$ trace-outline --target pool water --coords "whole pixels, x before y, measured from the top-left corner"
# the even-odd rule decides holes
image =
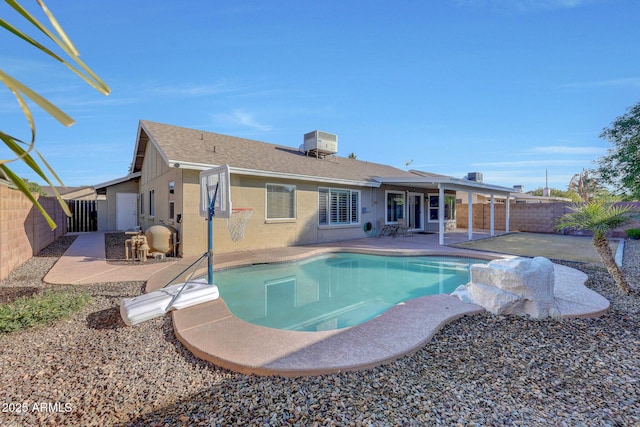
[[[487,263],[482,260],[452,257],[412,256],[386,256],[346,253],[333,253],[296,262],[254,265],[215,272],[215,281],[221,296],[232,313],[237,317],[251,323],[273,328],[304,331],[314,331],[344,328],[362,323],[379,315],[400,302],[427,295],[450,293],[458,286],[469,282],[469,265],[475,263]]]

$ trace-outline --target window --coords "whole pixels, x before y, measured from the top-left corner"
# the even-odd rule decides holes
[[[405,215],[405,193],[396,191],[386,191],[386,202],[387,206],[386,215],[386,223],[396,223],[400,219],[404,219]]]
[[[358,224],[360,220],[359,216],[360,208],[359,206],[360,192],[357,190],[331,189],[329,188],[318,188],[318,211],[319,225],[341,225]]]
[[[451,220],[455,219],[455,212],[456,200],[454,195],[449,195],[445,194],[444,199],[445,206],[444,207],[444,212],[445,220]],[[429,222],[438,222],[439,195],[429,195],[429,204],[428,208],[429,212],[428,219],[429,217]]]
[[[144,193],[140,193],[139,197],[139,201],[140,213],[142,216],[145,212],[145,208]]]
[[[149,214],[151,217],[155,216],[155,190],[150,190],[149,193]]]
[[[267,219],[295,219],[296,215],[296,185],[266,184],[266,213]]]
[[[175,208],[174,204],[175,188],[175,181],[170,181],[168,185],[169,185],[169,193],[168,197],[169,207],[169,214],[168,218],[170,219],[174,219],[175,217]]]

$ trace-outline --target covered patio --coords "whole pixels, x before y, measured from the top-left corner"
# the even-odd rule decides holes
[[[473,217],[473,195],[478,193],[490,197],[490,227],[488,231],[489,236],[495,236],[495,210],[496,196],[509,201],[513,189],[481,182],[455,178],[441,175],[435,175],[424,172],[412,170],[416,177],[379,177],[374,179],[377,183],[395,186],[430,190],[438,194],[437,211],[433,209],[429,214],[429,218],[437,217],[438,226],[437,231],[439,245],[450,244],[445,242],[446,231],[445,204],[445,191],[465,192],[468,196],[467,240],[474,240]],[[504,227],[505,232],[509,233],[509,203],[506,203],[506,217]]]

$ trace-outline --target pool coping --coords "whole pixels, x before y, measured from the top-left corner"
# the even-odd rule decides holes
[[[228,309],[222,298],[203,304],[171,312],[175,336],[190,351],[199,358],[235,372],[260,375],[277,375],[291,377],[317,375],[368,369],[391,362],[403,356],[414,353],[421,348],[445,325],[463,316],[477,314],[485,311],[481,306],[461,302],[457,297],[441,294],[412,299],[398,304],[372,320],[352,327],[330,331],[308,332],[280,330],[252,324],[235,317]],[[556,302],[563,318],[598,317],[609,308],[609,301],[583,285],[588,277],[580,271],[554,263]],[[264,253],[259,257],[247,257],[243,260],[224,258],[216,263],[216,270],[265,262],[287,262],[333,252],[345,252],[405,256],[433,255],[485,259],[510,258],[514,257],[480,252],[400,249],[378,249],[335,246],[331,247],[308,247],[293,254]],[[147,284],[147,290],[158,289],[161,277],[152,277]],[[206,270],[200,269],[197,275]]]

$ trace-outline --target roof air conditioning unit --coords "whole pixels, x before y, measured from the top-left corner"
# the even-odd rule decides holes
[[[467,175],[467,180],[472,181],[479,182],[483,182],[483,177],[481,172],[469,172]]]
[[[337,147],[338,139],[337,135],[315,130],[304,135],[304,150],[307,154],[312,153],[318,156],[323,156],[337,153]]]
[[[522,185],[513,185],[513,188],[515,192],[519,193],[523,193],[524,191],[524,186]]]

